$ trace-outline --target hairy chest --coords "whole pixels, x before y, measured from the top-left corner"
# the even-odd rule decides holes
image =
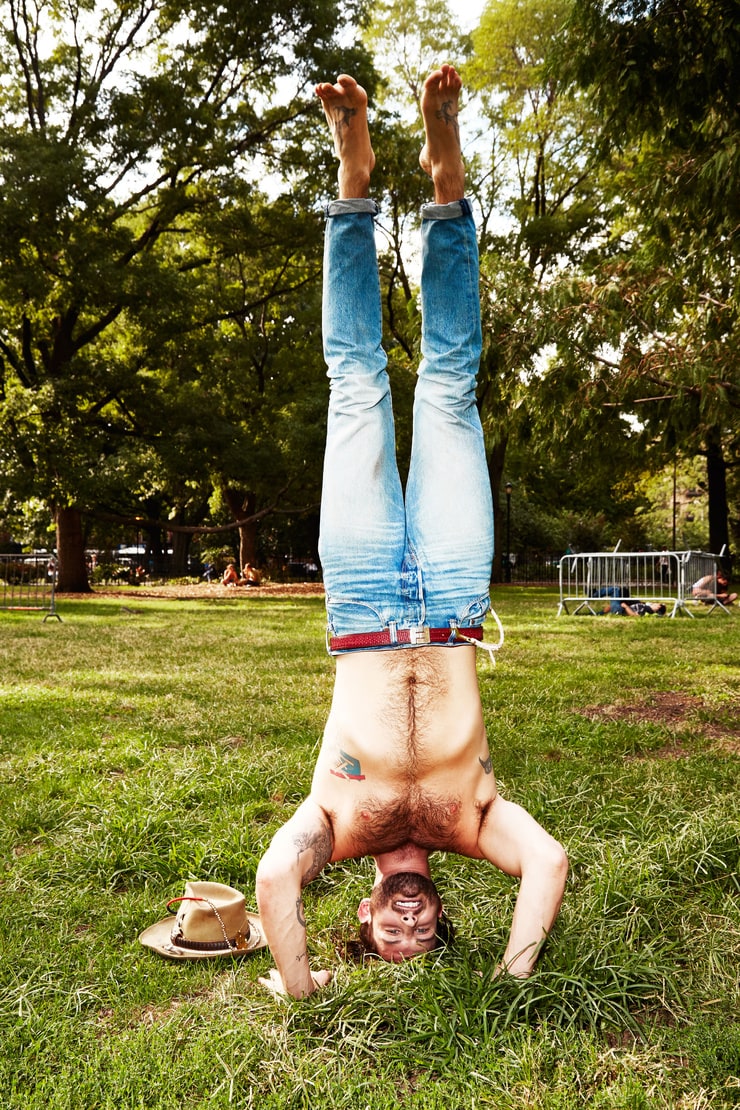
[[[409,842],[428,850],[450,849],[470,837],[472,816],[476,834],[481,820],[479,807],[464,806],[461,798],[453,794],[442,796],[433,795],[420,788],[409,785],[406,790],[393,797],[366,796],[360,805],[355,808],[351,820],[347,822],[347,828],[357,852],[362,854],[392,851]]]

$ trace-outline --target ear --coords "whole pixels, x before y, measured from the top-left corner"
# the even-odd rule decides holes
[[[438,912],[438,920],[443,915],[444,909],[444,908],[442,903],[440,899],[440,904]]]
[[[365,923],[371,920],[370,899],[365,897],[359,904],[357,912],[358,918],[361,923]]]

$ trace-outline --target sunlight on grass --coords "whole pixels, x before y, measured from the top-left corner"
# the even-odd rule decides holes
[[[303,1003],[272,1000],[255,981],[270,965],[269,953],[259,952],[242,963],[169,964],[136,943],[139,931],[159,918],[187,878],[214,879],[242,888],[252,908],[256,865],[271,836],[306,794],[331,696],[333,665],[323,650],[323,605],[318,599],[210,602],[94,598],[60,603],[61,624],[5,613],[0,628],[0,810],[1,882],[0,1105],[10,1108],[171,1107],[455,1108],[713,1110],[737,1105],[740,1094],[740,863],[737,620],[631,621],[557,618],[553,592],[509,588],[495,599],[508,636],[495,669],[482,659],[478,668],[494,764],[503,794],[527,806],[569,849],[571,872],[562,913],[533,978],[525,983],[490,976],[506,940],[516,884],[486,865],[441,852],[432,865],[459,939],[452,949],[400,966],[343,963],[336,951],[355,933],[357,904],[373,880],[368,860],[333,865],[305,891],[313,957],[335,972],[331,986]]]

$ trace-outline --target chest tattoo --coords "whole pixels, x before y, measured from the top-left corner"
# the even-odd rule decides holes
[[[340,750],[336,768],[330,768],[330,773],[335,776],[342,779],[357,781],[365,781],[365,775],[361,773],[361,767],[358,759],[341,750]]]

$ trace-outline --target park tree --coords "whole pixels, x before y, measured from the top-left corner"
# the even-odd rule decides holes
[[[574,0],[573,10],[558,63],[563,73],[578,80],[597,104],[603,125],[601,133],[602,144],[624,148],[636,139],[661,139],[664,176],[654,175],[653,190],[662,210],[681,210],[694,213],[692,234],[700,233],[702,227],[734,233],[740,216],[740,144],[738,138],[740,111],[737,90],[740,83],[740,12],[733,0]],[[645,156],[656,158],[662,156],[648,144]]]
[[[728,476],[740,461],[740,354],[737,336],[738,273],[738,227],[740,220],[740,114],[737,95],[740,61],[740,15],[736,3],[663,0],[577,0],[557,65],[561,74],[576,80],[593,99],[601,114],[598,149],[602,157],[619,161],[619,173],[613,178],[614,218],[611,252],[563,297],[561,357],[574,368],[580,362],[581,399],[632,412],[657,463],[704,455],[709,506],[709,547],[717,553],[730,544],[731,491]]]
[[[554,402],[561,414],[570,413],[572,395],[565,381],[554,395],[552,378],[548,372],[548,356],[554,343],[553,320],[546,308],[547,292],[553,284],[567,280],[606,237],[610,219],[603,169],[595,165],[594,148],[598,119],[587,97],[551,70],[550,58],[571,9],[570,0],[490,0],[473,35],[473,54],[465,70],[465,78],[474,91],[481,125],[471,162],[471,188],[479,210],[484,341],[479,393],[496,514],[497,551],[502,552],[502,486],[506,476],[524,484],[528,496],[545,495],[546,485],[533,476],[543,455],[553,451],[553,425],[539,418],[539,412]],[[615,421],[600,421],[602,434],[621,444],[624,429]],[[532,456],[532,481],[527,481],[527,455]],[[507,456],[515,461],[516,475],[507,464]],[[558,465],[552,464],[549,477],[555,477]],[[625,455],[620,446],[613,457]]]
[[[284,150],[283,139],[306,111],[306,85],[333,62],[334,41],[355,9],[323,0],[248,5],[197,0],[185,3],[72,0],[3,0],[0,47],[0,421],[3,432],[3,496],[12,501],[34,496],[47,504],[56,522],[61,589],[86,589],[82,511],[121,494],[172,433],[172,423],[154,427],[155,402],[162,397],[168,335],[160,335],[156,350],[141,340],[184,320],[193,327],[194,274],[211,264],[188,249],[204,214],[236,202],[248,208],[264,201],[260,185]],[[143,430],[146,449],[133,443]]]
[[[640,211],[627,211],[629,232],[622,241],[623,255],[601,260],[591,273],[551,291],[550,313],[560,331],[556,379],[569,381],[584,422],[590,412],[607,410],[632,417],[635,441],[656,471],[676,460],[703,456],[709,505],[707,538],[710,550],[719,553],[730,545],[729,522],[731,495],[729,477],[740,450],[738,348],[736,330],[737,276],[725,246],[687,262],[684,242],[655,230],[661,219],[644,220]]]
[[[141,313],[128,335],[128,347],[146,354],[148,390],[129,390],[121,394],[141,463],[135,483],[116,494],[115,503],[98,504],[92,517],[114,514],[147,532],[151,549],[162,544],[163,528],[170,535],[175,573],[185,573],[189,543],[196,535],[208,545],[227,543],[230,527],[239,534],[239,564],[256,563],[258,526],[272,512],[304,512],[317,506],[326,386],[319,341],[321,231],[320,218],[285,197],[246,206],[236,197],[200,215],[186,246],[178,247],[179,266],[188,273],[187,294],[163,322],[156,311]]]
[[[442,56],[462,60],[466,100],[461,118],[468,177],[467,189],[474,202],[480,238],[484,344],[478,399],[485,432],[496,519],[498,571],[503,543],[502,489],[509,446],[518,467],[523,464],[534,436],[542,436],[535,449],[538,461],[547,452],[552,433],[536,416],[542,397],[549,398],[551,384],[541,378],[542,353],[553,341],[549,315],[543,308],[543,290],[553,281],[580,264],[596,238],[605,236],[609,218],[593,154],[598,120],[584,95],[548,73],[547,59],[570,12],[569,0],[549,0],[548,4],[491,0],[471,38],[461,33],[440,3],[390,2],[375,7],[366,40],[375,51],[385,83],[384,109],[394,112],[403,136],[396,139],[396,149],[405,159],[395,165],[393,177],[382,182],[385,207],[394,218],[393,249],[385,258],[408,254],[407,232],[421,197],[398,190],[401,176],[414,162],[423,140],[419,124],[418,103],[423,80]],[[602,436],[611,434],[620,447],[611,457],[625,458],[625,429],[611,413],[600,422]],[[413,322],[414,283],[398,281]],[[545,483],[531,482],[531,492],[541,491]],[[401,267],[389,272],[388,289]],[[561,394],[561,406],[568,407],[569,395]],[[440,43],[440,27],[445,27],[446,43]]]
[[[373,53],[380,71],[385,78],[385,98],[379,88],[381,101],[394,106],[415,132],[419,133],[420,100],[423,84],[428,74],[444,61],[458,62],[469,50],[468,38],[455,21],[446,0],[381,0],[371,8],[371,16],[365,27],[363,38]]]

